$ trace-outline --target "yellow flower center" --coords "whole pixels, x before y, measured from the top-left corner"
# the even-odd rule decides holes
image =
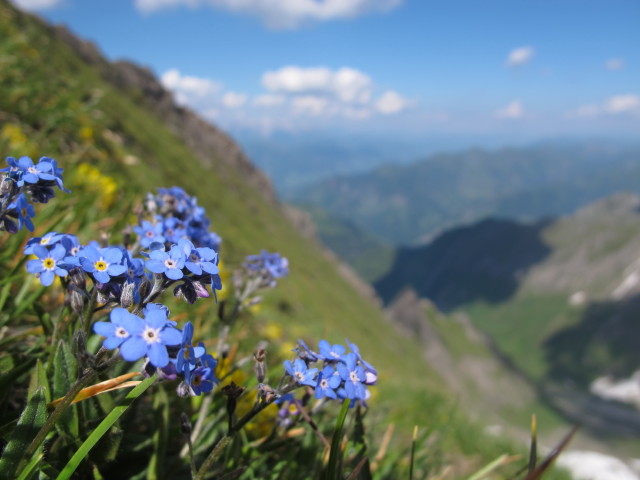
[[[44,259],[42,263],[44,268],[48,270],[50,270],[54,268],[56,264],[55,260],[53,258],[49,257],[45,259]]]
[[[104,271],[106,270],[108,266],[106,262],[102,260],[100,260],[94,263],[94,265],[95,269],[98,271]]]

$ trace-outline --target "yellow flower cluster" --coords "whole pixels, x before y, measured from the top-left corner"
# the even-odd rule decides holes
[[[95,167],[86,163],[81,163],[77,169],[78,173],[75,179],[79,183],[81,188],[88,188],[96,191],[99,196],[100,204],[104,209],[108,209],[114,202],[116,198],[117,188],[117,182],[111,177],[103,174]]]

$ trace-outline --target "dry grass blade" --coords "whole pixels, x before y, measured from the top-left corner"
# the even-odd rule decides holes
[[[126,381],[141,374],[138,372],[133,372],[131,373],[125,374],[118,377],[101,382],[83,389],[78,393],[71,403],[76,403],[99,394],[123,388],[134,387],[140,383],[139,381],[128,382]],[[54,407],[63,400],[63,398],[59,398],[47,404],[49,408]]]

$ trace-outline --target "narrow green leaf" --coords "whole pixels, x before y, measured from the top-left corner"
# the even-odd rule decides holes
[[[576,425],[569,432],[554,448],[544,460],[532,471],[526,476],[524,480],[537,480],[543,476],[543,475],[550,467],[555,460],[566,447],[577,431],[580,426]]]
[[[154,405],[153,405],[155,421],[153,437],[153,445],[154,447],[147,472],[147,480],[154,480],[164,477],[163,470],[164,460],[166,453],[168,433],[168,428],[170,423],[169,414],[169,400],[164,388],[159,388],[154,397]]]
[[[507,454],[503,454],[482,468],[477,472],[467,479],[469,480],[480,480],[497,468],[502,465],[509,461],[509,457]]]
[[[28,398],[31,398],[39,386],[44,388],[44,395],[47,403],[51,402],[51,396],[48,377],[46,375],[45,369],[43,363],[38,359],[34,370],[31,377],[29,386],[28,391]]]
[[[537,462],[537,429],[536,418],[535,414],[532,415],[531,430],[531,436],[530,451],[528,467],[528,473],[530,473],[535,469]]]
[[[53,384],[53,398],[57,398],[64,397],[69,391],[75,382],[77,375],[77,364],[76,359],[73,355],[70,348],[64,341],[59,341],[54,357]],[[70,406],[61,418],[58,427],[61,428],[73,438],[79,437],[79,420],[76,406]]]
[[[415,457],[415,453],[416,443],[418,431],[418,425],[414,426],[412,440],[410,458],[410,463],[409,480],[413,480],[414,465]]]
[[[13,478],[20,461],[25,451],[34,437],[46,421],[46,401],[43,387],[39,387],[28,401],[27,405],[22,413],[9,441],[0,459],[0,471],[8,478]]]
[[[342,456],[340,445],[342,437],[342,433],[347,414],[349,407],[350,401],[349,399],[345,399],[336,423],[336,427],[332,439],[327,471],[326,480],[338,480],[340,477],[339,467]]]
[[[31,460],[25,467],[17,478],[17,480],[25,480],[31,477],[35,472],[35,470],[43,459],[43,453],[38,451]]]
[[[88,437],[65,466],[56,480],[65,480],[70,478],[84,458],[88,455],[90,451],[96,444],[109,430],[126,410],[130,407],[133,402],[153,384],[156,376],[152,376],[145,379],[125,396],[118,404],[96,428]]]
[[[3,308],[9,296],[12,283],[10,282],[3,286],[1,293],[0,291],[0,311],[4,309]]]

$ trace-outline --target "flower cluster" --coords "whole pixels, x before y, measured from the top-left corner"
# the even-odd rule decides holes
[[[68,193],[70,192],[63,187],[62,169],[57,166],[57,162],[53,158],[43,157],[39,160],[38,164],[34,164],[31,158],[24,156],[17,160],[11,156],[6,159],[9,166],[1,169],[2,175],[0,186],[0,230],[4,230],[14,234],[24,226],[31,231],[35,230],[31,219],[35,216],[35,210],[29,201],[27,195],[33,203],[46,203],[55,196],[54,186]]]
[[[338,344],[332,345],[324,339],[319,342],[319,352],[313,351],[301,339],[295,350],[299,356],[292,362],[288,360],[283,363],[287,372],[298,385],[304,385],[314,388],[316,398],[347,399],[354,401],[364,401],[370,396],[366,386],[377,384],[377,372],[375,368],[361,358],[358,347],[347,340],[347,344],[351,352],[347,352],[345,347]],[[318,363],[320,367],[309,367]]]
[[[173,285],[173,295],[192,304],[199,298],[210,297],[208,286],[214,293],[222,288],[218,266],[218,252],[208,245],[220,245],[220,237],[206,230],[209,223],[202,208],[197,206],[197,201],[176,187],[161,189],[161,193],[147,202],[148,207],[163,212],[156,217],[164,219],[161,223],[153,224],[145,221],[133,229],[140,235],[135,245],[119,246],[100,246],[96,241],[82,247],[75,236],[50,232],[42,237],[30,239],[25,249],[25,254],[33,254],[38,258],[27,262],[28,271],[38,276],[43,285],[49,286],[57,276],[72,278],[68,285],[73,309],[80,314],[89,295],[86,286],[86,277],[92,281],[101,304],[114,303],[126,309],[137,303],[140,309]],[[159,230],[154,225],[163,226]],[[140,246],[146,249],[139,252]]]
[[[206,350],[202,342],[197,346],[192,346],[193,326],[189,321],[181,332],[176,326],[176,323],[168,319],[168,310],[164,305],[151,303],[147,305],[143,311],[144,317],[139,317],[122,308],[115,308],[110,312],[109,322],[102,321],[96,322],[93,327],[94,332],[105,337],[103,347],[110,350],[117,348],[125,361],[136,361],[146,356],[147,361],[146,373],[158,371],[161,378],[173,380],[179,377],[184,379],[177,391],[182,395],[197,395],[211,391],[214,383],[219,383],[214,374],[217,362]]]
[[[259,255],[251,255],[247,256],[244,265],[250,276],[254,277],[259,279],[261,284],[265,286],[276,286],[276,279],[288,276],[288,260],[277,253],[270,253],[263,249]]]
[[[155,243],[160,243],[165,245],[176,244],[179,240],[187,238],[197,247],[205,247],[218,251],[221,243],[221,238],[215,233],[209,231],[210,222],[206,215],[203,207],[198,206],[197,199],[186,194],[183,189],[175,186],[167,189],[161,188],[156,195],[148,194],[145,206],[151,220],[140,219],[138,225],[133,228],[139,239],[140,245],[144,248],[148,248]]]

